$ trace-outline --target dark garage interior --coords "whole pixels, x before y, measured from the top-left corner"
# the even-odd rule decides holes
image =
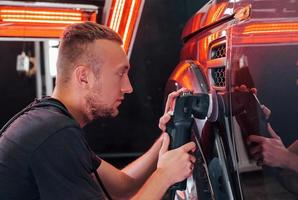
[[[123,168],[146,152],[162,133],[158,126],[160,118],[163,114],[167,95],[180,87],[185,87],[197,95],[204,94],[208,99],[206,114],[200,118],[193,113],[188,116],[191,120],[187,142],[194,141],[197,147],[193,153],[187,152],[197,159],[193,163],[191,176],[187,180],[186,188],[178,189],[173,186],[163,194],[162,199],[198,199],[202,200],[259,199],[297,199],[298,183],[298,112],[297,108],[298,92],[298,2],[294,0],[281,1],[251,0],[200,0],[60,0],[34,0],[30,1],[10,0],[0,2],[0,92],[0,127],[35,99],[51,95],[55,86],[56,74],[52,75],[50,65],[56,62],[56,54],[59,44],[59,36],[67,25],[62,22],[47,26],[48,21],[37,22],[17,21],[6,21],[7,9],[29,9],[15,18],[20,21],[25,12],[58,12],[50,9],[68,9],[74,12],[82,12],[82,21],[90,21],[108,26],[114,30],[113,17],[123,9],[119,18],[127,23],[119,22],[117,31],[124,42],[123,47],[128,56],[131,67],[128,75],[134,92],[125,95],[125,99],[119,107],[119,115],[114,118],[98,119],[83,127],[84,136],[93,153],[119,169]],[[18,60],[23,53],[28,61],[28,68],[22,70]],[[251,136],[256,134],[258,142],[250,142]],[[0,154],[0,165],[5,166],[2,155]],[[0,143],[0,153],[7,150]],[[184,108],[183,112],[198,112]],[[171,143],[176,136],[174,131],[171,136]],[[0,199],[5,190],[0,188]],[[105,180],[100,185],[105,190]]]

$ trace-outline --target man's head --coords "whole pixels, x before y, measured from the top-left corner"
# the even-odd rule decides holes
[[[73,99],[80,102],[80,108],[73,108],[78,112],[84,115],[85,121],[89,122],[97,118],[115,116],[118,114],[118,107],[123,99],[125,93],[132,93],[132,88],[128,77],[129,63],[127,57],[122,47],[122,41],[118,34],[112,30],[104,26],[89,22],[75,24],[66,28],[61,39],[57,63],[57,78],[56,82],[57,90],[69,91]],[[66,94],[61,94],[65,97]]]

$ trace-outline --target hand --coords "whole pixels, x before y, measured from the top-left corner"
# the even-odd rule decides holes
[[[255,95],[257,95],[257,89],[255,88],[249,88],[245,85],[243,84],[239,86],[235,86],[234,89],[235,91],[244,92],[251,92]],[[265,105],[261,105],[261,108],[264,114],[266,119],[269,119],[271,114],[271,110],[267,107]]]
[[[163,141],[162,146],[159,153],[159,157],[157,166],[157,170],[161,170],[163,175],[161,178],[168,180],[169,186],[174,184],[174,183],[182,181],[191,175],[193,170],[196,159],[190,152],[194,152],[196,148],[196,146],[194,142],[190,142],[176,149],[168,151],[168,147],[170,142],[170,139],[167,133],[163,133]]]
[[[243,84],[239,86],[235,86],[234,89],[235,91],[244,92],[251,92],[256,95],[257,95],[257,89],[255,88],[249,88],[245,85]]]
[[[171,117],[172,112],[173,113],[175,105],[175,99],[183,92],[187,92],[191,91],[185,88],[182,88],[169,94],[167,100],[164,113],[162,117],[160,118],[159,123],[159,127],[164,133],[166,130],[166,124],[170,121]]]
[[[285,147],[280,138],[274,131],[271,127],[272,126],[268,125],[268,130],[272,137],[273,138],[267,138],[262,136],[254,135],[250,135],[248,138],[248,145],[253,144],[251,143],[256,143],[257,145],[252,146],[249,150],[250,155],[256,160],[258,165],[265,165],[275,167],[282,167],[282,168],[286,167],[289,153],[288,149]]]

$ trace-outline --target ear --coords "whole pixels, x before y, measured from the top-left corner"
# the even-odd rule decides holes
[[[80,65],[76,67],[75,72],[75,77],[76,81],[80,86],[85,88],[88,87],[89,79],[88,81],[89,75],[89,71],[88,67],[87,67],[83,65]]]

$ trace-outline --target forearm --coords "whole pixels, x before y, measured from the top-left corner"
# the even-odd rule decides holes
[[[289,151],[288,155],[286,157],[283,168],[286,168],[294,171],[298,173],[298,155],[294,153]]]
[[[288,148],[289,151],[293,153],[298,154],[298,140],[297,140],[291,144]]]
[[[168,179],[167,178],[163,178],[164,172],[163,174],[162,170],[156,170],[145,183],[142,187],[138,192],[131,200],[146,200],[148,199],[153,200],[157,200],[162,199],[163,196],[170,185],[170,183]]]
[[[131,177],[125,173],[108,163],[103,160],[102,161],[100,166],[97,170],[98,173],[104,186],[108,192],[112,199],[120,199],[124,198],[126,199],[132,196],[138,191],[134,189],[138,187],[136,184],[138,182],[136,181]]]
[[[158,156],[159,151],[161,143],[161,139],[158,139],[148,151],[142,156],[133,162],[123,169],[119,170],[103,160],[98,170],[97,170],[101,178],[104,185],[113,199],[129,198],[136,194],[136,193],[141,187],[149,176],[153,173],[156,168]]]
[[[123,172],[137,180],[142,184],[144,183],[147,178],[151,175],[156,168],[158,158],[158,154],[160,149],[161,143],[161,139],[159,138],[148,151],[136,160],[125,167],[122,171]]]
[[[184,145],[176,149],[171,151],[167,151],[170,140],[168,136],[164,134],[164,141],[160,150],[159,154],[159,158],[157,168],[154,172],[140,189],[136,195],[131,199],[136,200],[146,200],[148,199],[153,200],[157,200],[162,198],[168,188],[173,184],[184,180],[192,174],[193,165],[195,162],[195,157],[189,154],[189,152],[194,152],[195,148],[195,143],[191,142]]]

